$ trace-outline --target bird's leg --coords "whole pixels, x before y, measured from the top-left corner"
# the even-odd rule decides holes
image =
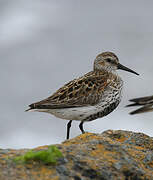
[[[71,126],[72,120],[70,120],[67,125],[67,141],[69,139],[69,135]]]
[[[79,125],[80,131],[81,129],[82,134],[86,133],[85,132],[83,128],[83,125],[84,121],[82,121]]]

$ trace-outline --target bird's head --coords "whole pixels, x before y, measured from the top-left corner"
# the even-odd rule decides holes
[[[132,70],[126,67],[119,63],[119,59],[118,58],[114,53],[110,52],[104,52],[100,54],[96,57],[96,58],[94,62],[94,68],[95,72],[97,70],[104,70],[109,72],[113,72],[117,70],[118,69],[124,70],[135,74],[138,75],[139,75],[139,74]]]

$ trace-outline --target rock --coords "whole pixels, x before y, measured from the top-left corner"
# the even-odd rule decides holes
[[[63,153],[63,157],[58,159],[57,164],[51,165],[46,165],[40,162],[33,161],[28,163],[16,163],[12,160],[19,155],[22,155],[28,151],[28,149],[15,150],[9,149],[6,150],[0,149],[0,180],[67,180],[89,180],[91,179],[100,180],[149,180],[153,179],[153,138],[150,137],[142,133],[137,133],[126,131],[119,130],[117,131],[109,130],[100,134],[86,133],[75,138],[64,142],[55,146]],[[34,149],[35,151],[44,150],[48,147],[47,146],[43,146]]]

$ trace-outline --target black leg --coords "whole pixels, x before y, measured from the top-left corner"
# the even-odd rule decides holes
[[[69,139],[70,128],[71,126],[72,120],[70,120],[67,125],[67,139]]]
[[[82,121],[79,125],[80,131],[81,129],[82,134],[86,133],[85,132],[83,129],[83,125],[84,121]]]

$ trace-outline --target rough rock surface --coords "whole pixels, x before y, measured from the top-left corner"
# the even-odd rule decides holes
[[[33,162],[25,164],[17,164],[11,160],[12,158],[25,153],[27,149],[16,150],[8,149],[0,149],[0,180],[67,180],[87,180],[91,179],[100,180],[142,180],[140,179],[149,180],[153,180],[153,138],[141,133],[137,133],[126,131],[122,131],[120,130],[116,131],[108,130],[101,134],[86,133],[75,138],[64,142],[62,144],[56,145],[60,150],[63,153],[64,157],[58,160],[57,165],[45,165],[42,163],[37,162]],[[46,149],[48,147],[46,146],[36,148],[36,150]]]

